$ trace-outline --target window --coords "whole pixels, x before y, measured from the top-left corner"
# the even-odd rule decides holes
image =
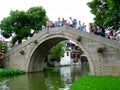
[[[67,56],[69,56],[69,52],[67,52]]]

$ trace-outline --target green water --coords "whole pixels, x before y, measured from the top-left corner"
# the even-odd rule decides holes
[[[28,74],[15,77],[8,78],[4,78],[4,79],[0,81],[0,90],[69,90],[69,86],[79,77],[83,75],[88,75],[88,65],[84,64],[86,65],[69,66],[57,68],[55,68],[53,72],[41,73],[43,72],[37,73],[32,73]]]

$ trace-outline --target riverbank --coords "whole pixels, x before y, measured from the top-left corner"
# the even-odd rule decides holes
[[[11,76],[15,76],[23,74],[25,74],[25,71],[17,69],[5,68],[0,68],[0,77],[6,77]]]
[[[70,90],[120,90],[120,85],[119,87],[120,81],[120,77],[115,77],[101,76],[82,76],[84,77],[80,77],[71,85]]]

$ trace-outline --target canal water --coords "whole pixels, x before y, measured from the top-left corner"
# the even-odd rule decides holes
[[[90,74],[89,73],[89,68],[88,64],[83,64],[81,65],[69,66],[54,68],[54,71],[53,72],[49,72],[43,73],[44,72],[36,73],[32,73],[28,74],[15,77],[7,78],[4,79],[0,81],[0,90],[69,90],[70,85],[79,77],[86,75]]]

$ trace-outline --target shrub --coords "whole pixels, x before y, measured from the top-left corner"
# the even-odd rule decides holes
[[[17,69],[6,68],[4,69],[0,69],[0,75],[1,77],[14,76],[18,75],[25,74],[25,71]]]

